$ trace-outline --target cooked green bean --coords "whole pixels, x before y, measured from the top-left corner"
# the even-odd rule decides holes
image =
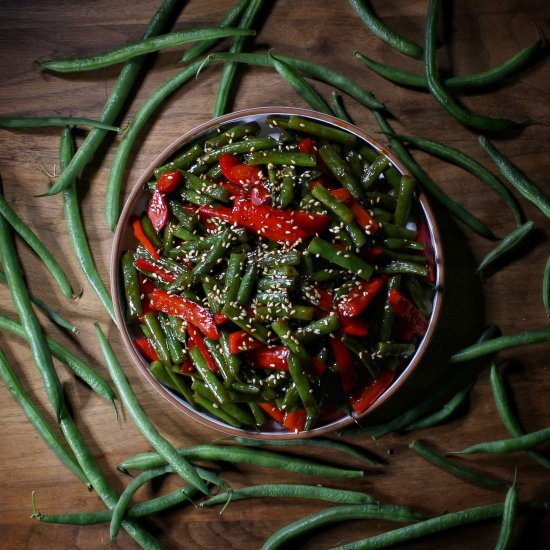
[[[490,487],[495,487],[502,486],[505,482],[502,480],[479,472],[463,465],[460,465],[445,457],[433,449],[425,442],[418,440],[414,440],[409,444],[409,448],[417,454],[429,462],[455,476],[478,485]]]
[[[63,192],[63,199],[65,218],[69,236],[74,252],[83,272],[105,309],[116,324],[116,318],[111,297],[100,276],[95,265],[85,232],[80,212],[75,180]],[[64,172],[74,155],[74,143],[70,129],[64,128],[60,143],[60,169]]]
[[[505,426],[513,437],[525,435],[525,432],[521,426],[518,419],[514,414],[507,394],[503,377],[496,363],[492,361],[490,373],[490,381],[494,399],[497,410]],[[531,450],[527,453],[541,465],[550,470],[550,460],[536,450]]]
[[[56,434],[37,407],[33,403],[18,380],[16,375],[10,366],[4,353],[0,349],[0,374],[6,386],[40,436],[61,461],[85,484],[89,485],[88,480],[80,467],[73,457],[66,450]]]
[[[497,337],[486,341],[474,344],[458,352],[451,356],[451,362],[457,363],[493,354],[499,351],[516,347],[546,342],[550,341],[550,329],[535,331],[527,331],[510,335]]]
[[[308,430],[313,428],[320,413],[320,406],[311,390],[309,378],[305,372],[304,367],[297,356],[291,351],[287,357],[288,369],[293,380],[296,386],[297,391],[306,411],[306,417],[304,430]]]
[[[73,290],[69,280],[58,261],[40,239],[25,223],[16,213],[6,199],[1,191],[1,179],[0,181],[0,214],[39,257],[55,279],[64,296],[73,299],[77,297]]]
[[[185,43],[200,40],[207,40],[232,36],[249,36],[255,34],[254,31],[244,29],[224,28],[202,28],[174,32],[162,35],[154,36],[121,46],[100,54],[75,58],[56,59],[38,62],[43,69],[61,73],[91,71],[127,61],[133,58],[162,49],[181,45]]]
[[[497,542],[495,546],[495,550],[506,550],[510,547],[513,528],[518,508],[518,492],[516,483],[517,479],[517,470],[513,482],[508,491],[505,499],[500,532]]]
[[[318,153],[329,170],[343,186],[345,188],[358,200],[363,200],[363,191],[360,184],[347,162],[343,159],[332,145],[326,144],[319,148]]]
[[[188,350],[194,365],[202,379],[206,384],[220,405],[224,405],[230,402],[229,396],[221,380],[211,371],[202,354],[198,348],[195,347]]]
[[[533,204],[550,219],[550,197],[545,193],[522,171],[511,161],[507,158],[484,136],[479,136],[479,142],[482,148],[497,167],[500,172],[517,191],[525,198]]]
[[[208,493],[207,487],[194,468],[183,457],[179,455],[168,441],[162,437],[144,412],[136,398],[117,359],[109,345],[99,325],[95,323],[96,332],[103,352],[110,375],[128,412],[132,417],[138,429],[154,448],[173,466],[176,473],[206,494]]]
[[[534,228],[535,226],[533,221],[527,221],[502,239],[495,248],[488,253],[482,260],[476,269],[476,272],[480,272],[484,270],[504,255],[507,254],[521,243]]]
[[[199,445],[192,447],[183,447],[176,450],[189,460],[212,461],[221,460],[231,462],[249,464],[299,473],[324,477],[363,477],[363,471],[328,465],[304,458],[276,452],[265,451],[260,449],[244,448],[233,446],[209,445]],[[139,454],[125,460],[118,465],[118,470],[140,470],[163,466],[167,462],[157,453],[150,452]]]
[[[355,519],[371,519],[401,522],[416,522],[426,518],[410,509],[393,505],[365,504],[361,505],[352,504],[326,508],[319,512],[304,517],[284,527],[270,536],[268,540],[263,543],[262,550],[275,550],[287,545],[297,537],[301,537],[324,526]]]
[[[354,215],[351,209],[346,206],[343,202],[339,201],[331,194],[329,190],[320,183],[317,183],[311,191],[311,194],[343,221],[349,223],[353,221]]]
[[[439,0],[430,0],[425,23],[424,36],[424,57],[425,71],[428,87],[432,95],[451,116],[464,125],[481,132],[495,132],[516,129],[522,125],[510,120],[499,118],[493,118],[476,114],[466,109],[451,96],[439,80],[437,73],[437,58],[436,54],[437,42],[437,32],[441,9],[443,2]]]
[[[423,51],[423,47],[412,40],[401,36],[386,25],[376,16],[369,4],[368,0],[350,0],[350,3],[366,26],[379,38],[397,50],[409,56],[416,57],[422,57]]]
[[[131,125],[122,138],[119,145],[112,163],[106,190],[106,216],[109,228],[114,232],[120,212],[121,189],[125,167],[132,147],[141,130],[151,116],[167,97],[193,77],[203,61],[197,60],[186,68],[169,78],[152,93],[137,112]]]
[[[116,132],[120,132],[120,128],[103,122],[102,121],[79,117],[63,117],[59,116],[45,117],[0,117],[0,127],[9,128],[30,128],[60,126],[81,126],[101,129]]]
[[[99,117],[102,122],[112,125],[123,109],[135,83],[141,75],[141,70],[147,58],[145,55],[131,60],[123,68]],[[98,129],[92,129],[78,149],[66,170],[61,173],[58,179],[46,194],[51,195],[56,194],[66,188],[81,174],[85,167],[91,160],[107,136],[107,131]],[[141,38],[146,39],[159,33],[171,21],[175,11],[181,5],[177,0],[165,0],[154,15]]]

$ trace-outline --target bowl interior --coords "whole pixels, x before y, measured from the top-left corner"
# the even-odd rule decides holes
[[[125,308],[124,289],[119,268],[122,254],[136,246],[136,240],[131,230],[130,219],[146,210],[150,195],[144,187],[152,178],[155,168],[165,163],[180,149],[223,125],[256,121],[261,126],[261,135],[276,135],[273,129],[265,124],[266,117],[272,115],[288,116],[293,115],[312,119],[350,132],[382,154],[386,155],[401,174],[408,174],[395,155],[376,140],[356,126],[327,115],[303,109],[280,107],[267,107],[240,111],[211,120],[186,133],[169,145],[151,164],[142,175],[132,190],[123,209],[114,238],[110,270],[112,295],[118,324],[127,352],[142,374],[160,394],[177,409],[202,424],[231,435],[242,435],[253,438],[276,438],[287,439],[317,436],[345,427],[375,410],[391,397],[406,381],[418,366],[434,333],[441,308],[443,280],[443,262],[440,237],[433,213],[423,193],[416,193],[419,216],[423,218],[429,230],[435,263],[435,276],[432,311],[428,330],[418,344],[415,354],[391,385],[366,412],[356,416],[340,416],[311,430],[295,433],[284,430],[275,423],[270,427],[256,431],[235,428],[207,414],[192,408],[186,401],[154,377],[149,368],[149,364],[132,342],[138,333],[125,320]]]

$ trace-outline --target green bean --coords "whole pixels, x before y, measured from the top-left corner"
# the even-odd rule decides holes
[[[124,107],[135,83],[141,75],[141,70],[147,58],[143,56],[129,61],[123,68],[99,118],[103,122],[111,124],[116,120]],[[106,130],[92,129],[78,149],[68,167],[63,171],[58,179],[46,194],[53,195],[68,187],[81,173],[92,158],[103,142],[107,135]],[[152,18],[142,37],[146,39],[159,33],[167,23],[172,20],[172,16],[179,6],[178,0],[165,0]]]
[[[248,136],[255,136],[260,132],[260,127],[258,123],[253,121],[229,127],[229,128],[223,131],[220,127],[215,131],[219,132],[208,138],[204,143],[204,149],[200,152],[209,151],[215,148],[223,146],[242,139]]]
[[[131,149],[141,130],[151,116],[164,101],[169,96],[194,76],[203,62],[202,60],[198,60],[169,78],[152,93],[136,113],[131,125],[122,138],[119,145],[112,163],[106,190],[106,216],[109,228],[113,231],[117,223],[120,212],[121,189],[124,172]]]
[[[291,85],[294,90],[307,102],[310,107],[316,111],[330,115],[333,114],[326,102],[321,96],[294,68],[283,61],[276,56],[269,52],[270,57],[273,65],[278,74]]]
[[[363,189],[368,190],[377,180],[382,172],[389,166],[390,162],[388,158],[384,155],[380,155],[374,159],[370,165],[366,166],[361,176],[361,182]]]
[[[102,280],[95,265],[85,232],[80,211],[75,180],[62,192],[65,220],[69,236],[75,255],[84,274],[105,309],[116,324],[116,318],[111,297]],[[70,129],[64,128],[60,142],[60,169],[64,172],[74,155],[74,144]]]
[[[363,192],[359,183],[355,177],[350,167],[345,160],[341,157],[333,146],[329,144],[326,144],[319,148],[318,154],[326,165],[329,170],[344,187],[358,200],[364,200]]]
[[[0,127],[9,128],[31,128],[59,126],[82,126],[101,129],[116,132],[120,132],[120,128],[103,122],[102,121],[79,117],[64,117],[60,116],[44,117],[21,117],[0,117]]]
[[[542,290],[543,298],[543,302],[547,316],[550,320],[550,256],[549,256],[546,263],[544,270],[543,279]]]
[[[239,290],[241,282],[241,278],[240,276],[245,259],[245,255],[242,253],[231,253],[227,265],[225,276],[223,292],[224,299],[224,303],[231,303],[236,300]]]
[[[236,300],[237,304],[243,306],[249,304],[258,275],[258,267],[256,259],[249,255],[247,259],[247,263],[242,278],[241,278]]]
[[[319,336],[329,334],[337,331],[340,327],[340,322],[337,315],[335,313],[331,313],[325,316],[299,328],[295,333],[296,337],[301,341],[309,341]]]
[[[209,445],[199,445],[192,447],[184,447],[177,449],[178,453],[190,460],[215,461],[219,460],[238,463],[252,464],[269,468],[275,468],[298,473],[326,477],[361,477],[364,473],[360,470],[349,469],[325,464],[311,460],[281,453],[233,446]],[[118,466],[118,470],[142,470],[162,466],[167,462],[157,453],[141,453],[123,461]]]
[[[409,56],[416,57],[422,57],[424,48],[412,40],[401,36],[387,26],[376,16],[367,0],[350,0],[350,3],[361,19],[370,30],[379,38],[397,50]]]
[[[493,396],[497,410],[505,426],[513,437],[526,435],[518,420],[512,411],[512,407],[508,398],[503,377],[496,363],[492,361],[490,373],[490,380]],[[550,460],[536,450],[531,450],[527,453],[541,465],[550,470]]]
[[[495,353],[499,351],[515,347],[547,342],[550,341],[550,329],[535,331],[527,331],[510,335],[497,337],[484,342],[474,344],[452,355],[450,359],[452,363],[457,363],[481,357]]]
[[[326,508],[319,512],[303,517],[275,532],[262,546],[262,550],[275,550],[287,545],[297,537],[302,537],[311,532],[327,525],[357,519],[371,519],[401,522],[415,522],[426,518],[408,509],[392,505],[366,504],[352,504]]]
[[[54,367],[50,350],[47,344],[44,333],[31,304],[30,294],[24,280],[22,269],[13,238],[11,228],[4,216],[0,212],[0,254],[3,264],[3,268],[14,305],[19,317],[32,353],[33,359],[42,378],[48,399],[54,410],[58,422],[63,412],[63,391]]]
[[[342,97],[335,91],[331,91],[331,101],[332,109],[337,117],[346,122],[353,124],[351,118],[344,107]]]
[[[446,194],[421,168],[403,145],[398,141],[390,137],[388,138],[392,149],[413,176],[421,185],[431,198],[435,200],[451,214],[479,235],[490,240],[496,240],[496,238],[491,230],[478,218]],[[375,111],[374,114],[380,128],[384,133],[389,134],[393,133],[392,129],[383,116],[379,111]]]
[[[501,517],[504,511],[504,503],[495,503],[448,513],[397,529],[362,540],[332,548],[331,550],[375,550],[426,536],[435,533],[462,526]],[[522,503],[524,509],[547,509],[547,503]]]
[[[442,2],[441,0],[430,0],[425,23],[424,36],[424,61],[427,84],[432,95],[449,114],[463,125],[481,132],[495,132],[516,129],[522,125],[510,120],[483,116],[470,112],[461,105],[452,97],[441,83],[437,75],[437,62],[436,57],[437,31]]]
[[[374,502],[374,498],[363,492],[332,488],[315,485],[289,484],[268,484],[264,485],[256,485],[248,487],[244,487],[218,494],[200,503],[199,507],[210,507],[219,504],[227,504],[233,501],[251,498],[264,498],[268,497],[285,498],[315,499],[344,504],[366,504]]]
[[[505,499],[501,527],[498,539],[494,550],[506,550],[510,547],[513,527],[518,509],[518,492],[516,482],[517,470],[513,482],[508,491]]]
[[[228,111],[228,103],[236,72],[236,63],[229,62],[224,65],[215,101],[213,113],[213,117],[221,116]],[[264,0],[250,0],[243,13],[238,26],[239,29],[249,29],[253,24],[260,11],[263,10]],[[230,53],[239,53],[243,50],[246,43],[246,37],[234,37],[230,49]]]
[[[149,312],[144,315],[142,329],[145,335],[152,344],[162,364],[166,367],[171,366],[171,359],[164,334],[157,318],[156,312]]]
[[[212,39],[210,40],[202,40],[190,46],[183,55],[180,61],[183,62],[189,62],[204,54],[213,48],[219,41],[219,39]],[[239,0],[231,9],[222,20],[218,23],[217,28],[223,28],[232,27],[236,25],[240,19],[250,0]]]
[[[170,443],[162,437],[144,412],[136,398],[115,355],[109,345],[99,325],[95,323],[96,332],[104,355],[109,372],[125,406],[141,433],[148,441],[174,468],[179,475],[206,494],[208,493],[207,487],[191,465],[177,453]]]
[[[33,303],[43,311],[43,313],[59,326],[68,330],[76,334],[78,333],[78,329],[68,321],[55,311],[47,304],[43,301],[34,295],[30,294],[30,298]],[[0,282],[7,284],[7,280],[5,274],[0,271]]]
[[[485,183],[503,199],[512,212],[518,225],[523,224],[523,214],[519,205],[513,196],[497,177],[476,160],[457,149],[444,144],[429,139],[412,136],[393,135],[392,137],[400,141],[404,141],[420,149],[452,163],[466,170],[478,178]]]
[[[242,307],[234,307],[233,304],[226,304],[222,310],[222,312],[238,326],[243,330],[247,332],[263,343],[267,344],[269,333],[268,329],[263,325],[252,320]]]
[[[294,166],[307,167],[316,167],[317,163],[315,155],[311,154],[292,151],[262,151],[251,153],[247,159],[247,164],[254,165],[262,164],[266,165],[270,164],[277,165],[283,165],[290,164]]]
[[[289,372],[296,386],[297,391],[306,411],[306,417],[304,430],[309,430],[314,426],[320,413],[320,407],[311,390],[309,379],[304,370],[304,368],[297,356],[290,352],[287,359]]]
[[[89,485],[88,480],[80,467],[73,458],[66,450],[56,434],[39,410],[32,402],[17,378],[2,350],[0,350],[0,374],[9,391],[20,406],[22,410],[36,430],[38,434],[56,455],[84,484]]]
[[[170,367],[166,367],[159,361],[153,361],[150,366],[150,370],[153,375],[163,383],[177,392],[184,397],[186,401],[192,408],[196,408],[192,392],[186,380],[175,372]]]
[[[238,428],[242,428],[241,422],[226,412],[223,407],[222,407],[216,403],[213,403],[210,397],[205,397],[198,393],[194,393],[193,397],[197,405],[199,405],[202,409],[206,410],[209,414],[219,419],[223,422],[231,426]]]
[[[444,87],[450,89],[478,89],[497,83],[524,68],[537,56],[544,45],[544,41],[540,38],[525,48],[519,51],[506,61],[486,71],[462,76],[454,76],[441,80]],[[406,71],[380,63],[358,52],[354,52],[356,57],[379,75],[394,83],[412,87],[428,89],[425,75]]]
[[[311,191],[312,195],[323,204],[344,222],[349,223],[353,221],[354,215],[351,209],[346,206],[343,202],[339,201],[331,194],[329,190],[320,183],[317,183]]]
[[[196,143],[173,160],[155,169],[154,174],[158,180],[163,174],[178,170],[187,170],[192,166],[194,162],[203,152],[203,148],[200,143]]]
[[[382,266],[378,266],[374,269],[379,273],[384,274],[396,274],[405,273],[414,274],[419,276],[424,277],[428,275],[428,268],[419,264],[408,261],[397,260],[393,260]]]
[[[124,62],[139,56],[166,48],[172,47],[199,40],[207,40],[232,36],[249,36],[256,33],[250,30],[229,28],[202,28],[174,32],[152,37],[118,47],[106,52],[90,56],[85,56],[77,58],[66,58],[49,60],[37,63],[44,69],[60,73],[81,72],[95,70]]]
[[[268,149],[273,149],[278,144],[274,139],[268,136],[269,137],[253,137],[239,141],[229,143],[207,152],[199,158],[197,162],[199,165],[212,163],[218,161],[222,154],[236,154],[249,153],[252,151],[258,151]]]
[[[417,454],[429,462],[455,476],[478,485],[490,487],[502,486],[505,482],[503,480],[483,474],[465,466],[457,464],[449,459],[443,456],[430,447],[427,443],[419,440],[414,440],[409,444],[409,448]]]
[[[347,93],[369,109],[383,109],[386,107],[371,94],[354,81],[343,75],[324,66],[305,60],[289,56],[278,55],[279,59],[290,65],[295,69],[304,74],[322,82],[332,85],[342,91]],[[227,52],[210,54],[209,59],[213,61],[219,61],[251,64],[265,66],[272,66],[271,60],[267,54],[235,53]]]
[[[507,158],[484,136],[479,136],[479,142],[482,148],[497,167],[502,175],[508,180],[521,195],[533,204],[550,219],[550,197],[541,190],[529,177]]]
[[[400,181],[400,185],[396,207],[394,215],[394,221],[395,225],[402,227],[404,226],[408,218],[412,202],[412,198],[415,188],[416,181],[411,176],[403,176]]]
[[[230,401],[229,396],[222,382],[218,378],[215,373],[212,372],[208,366],[202,354],[198,348],[195,347],[188,350],[194,365],[202,379],[211,391],[217,401],[221,405],[227,405]]]
[[[35,253],[37,254],[56,281],[64,296],[73,299],[77,297],[72,288],[70,282],[62,268],[51,252],[40,239],[23,221],[16,213],[5,198],[0,189],[0,214],[20,236]]]
[[[519,245],[535,227],[533,221],[528,221],[517,228],[501,240],[496,247],[487,254],[482,260],[476,269],[477,274],[478,273],[486,269],[504,255],[508,253]]]

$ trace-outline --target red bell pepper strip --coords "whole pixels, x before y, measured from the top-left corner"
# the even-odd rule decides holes
[[[210,370],[214,373],[218,372],[218,367],[213,357],[207,347],[202,336],[198,330],[192,325],[188,325],[188,332],[189,338],[192,342],[193,345],[197,347],[203,356]]]
[[[326,365],[320,360],[315,357],[310,357],[311,365],[311,369],[315,375],[321,376],[326,370]]]
[[[261,347],[265,347],[263,343],[256,339],[248,333],[244,331],[236,331],[229,334],[228,339],[228,348],[230,354],[237,354],[246,351]]]
[[[325,232],[328,228],[331,222],[331,216],[312,212],[311,213],[298,211],[293,211],[293,220],[298,227],[311,234],[319,234]]]
[[[339,317],[340,324],[343,332],[347,334],[360,337],[364,337],[368,335],[368,326],[366,322],[362,319],[355,318]]]
[[[194,372],[195,368],[193,363],[191,359],[187,358],[189,359],[185,359],[181,365],[180,372],[183,374],[189,374],[193,372]]]
[[[169,207],[165,197],[158,189],[155,189],[148,206],[147,215],[153,226],[156,231],[159,232],[164,228],[169,218]]]
[[[337,305],[337,310],[342,317],[355,317],[361,314],[363,311],[371,302],[383,285],[383,279],[379,277],[375,277],[365,281],[360,281],[356,282],[349,292],[340,299]]]
[[[341,335],[337,335],[331,339],[331,346],[336,361],[336,365],[342,382],[342,386],[345,392],[351,392],[356,387],[358,382],[353,357],[350,351],[341,340]]]
[[[315,154],[317,151],[314,140],[310,137],[307,137],[300,140],[297,145],[298,150],[302,153],[313,154]]]
[[[161,361],[160,360],[153,346],[147,338],[144,337],[140,338],[135,338],[134,343],[140,352],[145,358],[151,362],[157,361]]]
[[[353,213],[356,221],[367,233],[372,235],[378,231],[379,227],[378,223],[371,215],[357,200],[353,199],[350,203],[349,206]]]
[[[134,262],[134,266],[139,269],[147,272],[155,274],[167,282],[174,282],[177,278],[175,275],[165,270],[164,269],[149,262],[143,258],[137,258]]]
[[[255,205],[270,204],[272,199],[271,192],[262,185],[258,185],[253,187],[250,191],[250,202]]]
[[[231,200],[238,198],[246,197],[247,193],[245,189],[240,186],[228,181],[220,181],[220,185],[229,191],[232,199]]]
[[[275,405],[268,403],[257,403],[270,417],[274,419],[277,423],[282,424],[284,420],[284,413],[279,410]]]
[[[182,180],[182,174],[179,170],[163,174],[159,179],[156,184],[156,189],[163,195],[172,193],[177,190]]]
[[[212,218],[218,218],[226,220],[231,222],[233,218],[232,215],[232,211],[230,208],[219,205],[220,206],[213,207],[209,205],[202,205],[197,211],[199,216],[201,220]]]
[[[301,408],[296,411],[292,412],[285,412],[283,419],[283,426],[289,431],[297,433],[303,431],[305,427],[306,413],[305,409]]]
[[[220,311],[221,312],[216,312],[214,315],[214,320],[217,326],[218,325],[225,323],[229,321],[229,319],[224,313]]]
[[[151,293],[154,289],[155,288],[153,283],[151,279],[145,276],[140,274],[139,277],[139,281],[140,295],[145,296],[146,296]]]
[[[140,219],[138,217],[134,217],[131,223],[134,235],[138,241],[149,253],[152,257],[156,259],[161,259],[157,251],[151,242],[145,234],[142,227]]]
[[[338,188],[336,189],[329,190],[331,194],[337,201],[347,203],[351,201],[352,197],[351,193],[346,189],[344,188]]]
[[[258,368],[282,370],[288,370],[287,358],[289,353],[289,348],[285,346],[264,346],[255,349],[249,352],[248,356],[253,367]]]
[[[315,286],[313,289],[314,294],[320,307],[323,308],[331,308],[333,304],[333,296],[330,291],[319,286]]]
[[[426,223],[419,223],[417,230],[418,231],[416,241],[424,244],[424,255],[426,259],[426,264],[428,269],[428,273],[426,279],[430,282],[435,282],[435,260],[433,247],[430,234],[429,229]]]
[[[159,311],[182,318],[192,325],[198,328],[207,337],[215,340],[219,340],[219,333],[215,323],[213,314],[207,309],[193,301],[178,295],[173,295],[161,289],[154,289],[150,297],[151,306],[153,310]]]
[[[377,377],[368,385],[363,389],[351,396],[350,401],[352,408],[356,414],[361,414],[373,405],[374,402],[386,391],[393,381],[395,375],[394,371],[387,369],[381,369]]]
[[[389,296],[389,303],[395,315],[405,322],[408,328],[412,330],[417,336],[422,337],[426,332],[429,324],[428,320],[409,299],[404,296],[396,289],[391,289]]]
[[[222,154],[219,160],[220,167],[225,178],[227,178],[230,182],[242,185],[260,185],[264,179],[264,175],[261,169],[257,166],[253,166],[240,162],[238,158],[228,154]]]

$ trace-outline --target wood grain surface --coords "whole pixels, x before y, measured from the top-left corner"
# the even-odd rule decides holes
[[[88,54],[138,39],[158,4],[157,0],[117,1],[3,0],[0,27],[0,115],[67,115],[97,117],[121,69],[117,66],[83,74],[54,75],[40,70],[34,60]],[[30,289],[78,326],[78,336],[63,334],[40,314],[46,331],[89,360],[102,375],[107,374],[92,326],[97,319],[104,328],[145,411],[169,440],[178,446],[214,442],[222,435],[187,421],[147,384],[127,357],[118,333],[81,273],[67,237],[60,196],[39,199],[57,165],[60,128],[34,130],[0,131],[0,166],[5,196],[22,218],[52,248],[76,288],[83,288],[82,297],[73,303],[62,296],[41,263],[22,243],[17,243]],[[516,253],[503,259],[496,270],[482,278],[473,274],[478,261],[494,246],[440,213],[447,269],[445,306],[438,335],[423,369],[378,415],[381,420],[426,397],[448,371],[444,357],[475,339],[486,322],[496,322],[504,334],[550,327],[542,302],[542,273],[550,251],[550,222],[533,205],[521,199],[526,218],[535,221],[536,229]],[[346,1],[282,0],[267,3],[255,48],[317,61],[356,80],[383,101],[395,117],[394,127],[402,132],[444,141],[494,169],[479,147],[476,134],[458,125],[427,93],[400,88],[371,73],[352,56],[356,49],[384,62],[419,72],[421,63],[397,53],[367,30]],[[422,437],[444,452],[508,435],[494,407],[486,362],[481,366],[467,414],[439,427],[413,434],[391,435],[375,442],[365,435],[348,440],[387,459],[388,464],[356,481],[313,479],[247,466],[227,467],[226,479],[236,486],[273,481],[316,483],[368,491],[382,502],[402,504],[432,515],[504,500],[506,489],[488,490],[463,482],[423,461],[407,448],[413,437]],[[104,506],[48,450],[5,388],[0,383],[0,547],[4,549],[104,548],[109,542],[107,524],[80,527],[42,524],[31,518],[31,491],[42,514],[101,510]],[[442,68],[454,74],[476,73],[498,64],[537,38],[537,31],[550,36],[550,9],[546,0],[448,1],[438,54]],[[197,509],[191,505],[143,521],[167,548],[257,549],[274,531],[295,520],[328,506],[312,500],[233,502],[220,516],[219,509]],[[459,95],[464,104],[479,113],[537,122],[518,133],[497,139],[498,146],[550,194],[550,64],[547,56],[491,90]],[[118,424],[110,407],[57,364],[78,425],[105,474],[118,492],[128,484],[128,478],[116,470],[117,462],[149,447],[125,413]],[[152,160],[179,135],[210,118],[222,66],[212,66],[171,97],[150,121],[132,153],[125,179],[126,194]],[[527,431],[550,426],[550,346],[546,344],[514,350],[498,355],[509,364],[506,373],[516,410]],[[78,187],[86,230],[100,274],[107,282],[112,238],[104,220],[104,189],[119,137],[111,137],[82,175]],[[418,152],[417,158],[443,189],[504,236],[514,228],[513,217],[497,196],[463,171]],[[521,500],[550,499],[550,473],[521,452],[508,455],[474,455],[460,461],[511,481],[517,467]],[[308,106],[271,69],[246,67],[241,70],[232,109],[269,105]],[[494,547],[500,522],[490,521],[409,543],[406,548],[484,549]],[[50,421],[55,422],[27,345],[2,332],[0,345],[24,385]],[[380,17],[396,30],[421,42],[427,2],[423,0],[372,1]],[[292,548],[326,548],[391,529],[390,523],[364,520],[332,526],[293,544]],[[176,70],[181,51],[174,49],[155,55],[122,121],[129,121],[151,92]],[[184,3],[173,29],[214,26],[233,4],[232,0],[191,1]],[[550,534],[549,516],[520,515],[514,530],[513,548],[548,549]],[[344,103],[357,125],[376,135],[378,130],[371,112],[346,96]],[[333,452],[299,449],[295,452],[357,467],[357,462]],[[142,501],[179,484],[173,480],[141,490],[135,498]],[[15,316],[9,292],[0,286],[0,314]],[[135,543],[122,532],[112,548],[135,548]],[[317,89],[328,97],[333,88],[318,84]]]

